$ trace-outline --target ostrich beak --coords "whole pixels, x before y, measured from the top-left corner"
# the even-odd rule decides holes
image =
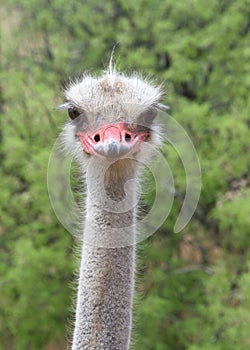
[[[86,153],[104,158],[119,158],[131,155],[138,152],[140,150],[139,146],[141,142],[146,141],[149,137],[149,131],[140,131],[136,128],[132,131],[128,129],[128,124],[124,123],[119,123],[115,124],[107,124],[101,127],[100,129],[93,133],[78,132],[77,135],[83,147],[83,149]]]

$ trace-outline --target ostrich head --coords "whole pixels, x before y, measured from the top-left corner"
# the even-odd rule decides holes
[[[139,160],[145,156],[147,152],[143,151],[145,144],[149,143],[156,146],[160,146],[161,142],[160,129],[155,120],[158,108],[163,107],[159,102],[162,92],[160,87],[154,87],[146,81],[137,75],[128,77],[115,71],[112,67],[100,77],[93,77],[88,75],[84,75],[81,80],[71,83],[65,91],[66,102],[58,108],[67,110],[71,121],[65,126],[64,133],[64,142],[67,149],[71,151],[80,162],[86,164],[91,157],[98,157],[105,161],[109,161],[114,162],[118,160],[127,158]]]

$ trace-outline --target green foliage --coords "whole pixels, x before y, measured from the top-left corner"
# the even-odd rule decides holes
[[[44,337],[61,343],[61,335],[64,331],[64,325],[68,313],[67,306],[69,306],[69,295],[67,282],[69,282],[69,272],[66,256],[62,254],[63,246],[60,241],[59,246],[50,247],[50,250],[46,245],[36,248],[29,238],[22,238],[16,243],[12,258],[12,267],[5,276],[5,281],[4,285],[1,289],[2,297],[10,301],[5,305],[6,323],[5,327],[9,329],[14,337],[18,340],[18,348],[22,349],[33,348],[41,348],[44,343]],[[40,327],[35,333],[34,324]],[[59,314],[62,305],[66,305]],[[43,337],[36,336],[43,333]],[[7,345],[7,339],[4,339]]]
[[[143,292],[135,306],[135,349],[152,350],[182,349],[191,350],[244,350],[249,348],[250,269],[249,262],[250,193],[249,189],[250,67],[249,0],[207,1],[179,1],[117,0],[84,2],[55,0],[27,0],[20,2],[13,0],[1,5],[2,36],[1,61],[0,177],[0,284],[1,288],[0,309],[0,349],[65,349],[64,337],[72,292],[69,285],[75,268],[72,250],[73,240],[57,221],[49,202],[46,183],[46,171],[51,148],[67,116],[55,112],[55,106],[61,102],[60,84],[71,75],[86,70],[100,72],[107,63],[113,47],[118,45],[115,54],[118,68],[125,71],[138,70],[155,77],[159,82],[164,81],[167,93],[166,101],[171,107],[171,114],[188,132],[198,152],[202,171],[202,195],[194,218],[179,235],[172,234],[185,192],[185,172],[176,152],[167,144],[163,150],[173,172],[178,195],[168,218],[158,233],[143,246],[140,273],[143,277]],[[154,185],[150,177],[152,191],[148,191],[145,197],[149,207],[154,198]]]

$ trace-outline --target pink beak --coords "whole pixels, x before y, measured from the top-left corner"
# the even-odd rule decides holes
[[[139,144],[144,141],[149,137],[149,132],[145,131],[139,131],[135,129],[133,132],[128,129],[128,125],[125,123],[119,123],[115,124],[107,124],[103,126],[97,131],[92,134],[90,133],[79,132],[76,134],[79,138],[85,152],[94,155],[101,157],[110,158],[118,158],[130,155],[135,153],[139,151]]]

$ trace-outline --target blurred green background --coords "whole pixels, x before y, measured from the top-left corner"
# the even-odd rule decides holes
[[[167,93],[165,101],[171,108],[171,115],[185,128],[192,139],[200,158],[202,173],[202,193],[196,213],[191,221],[180,234],[174,234],[173,229],[181,204],[180,200],[185,194],[185,174],[178,158],[169,145],[163,147],[173,172],[178,193],[171,213],[162,228],[156,234],[141,245],[139,274],[138,300],[135,304],[134,349],[147,350],[245,350],[250,348],[250,178],[249,174],[250,164],[250,0],[193,0],[179,1],[123,0],[105,1],[21,0],[1,1],[1,46],[0,195],[0,349],[9,350],[40,349],[57,350],[66,348],[72,301],[74,273],[77,265],[74,255],[74,241],[57,220],[51,208],[47,192],[46,177],[48,159],[54,142],[67,118],[66,114],[57,112],[55,108],[63,99],[60,87],[64,79],[82,71],[101,72],[108,62],[113,47],[117,44],[115,55],[118,69],[127,72],[137,70],[154,77],[165,85]],[[148,195],[148,204],[153,199]]]

